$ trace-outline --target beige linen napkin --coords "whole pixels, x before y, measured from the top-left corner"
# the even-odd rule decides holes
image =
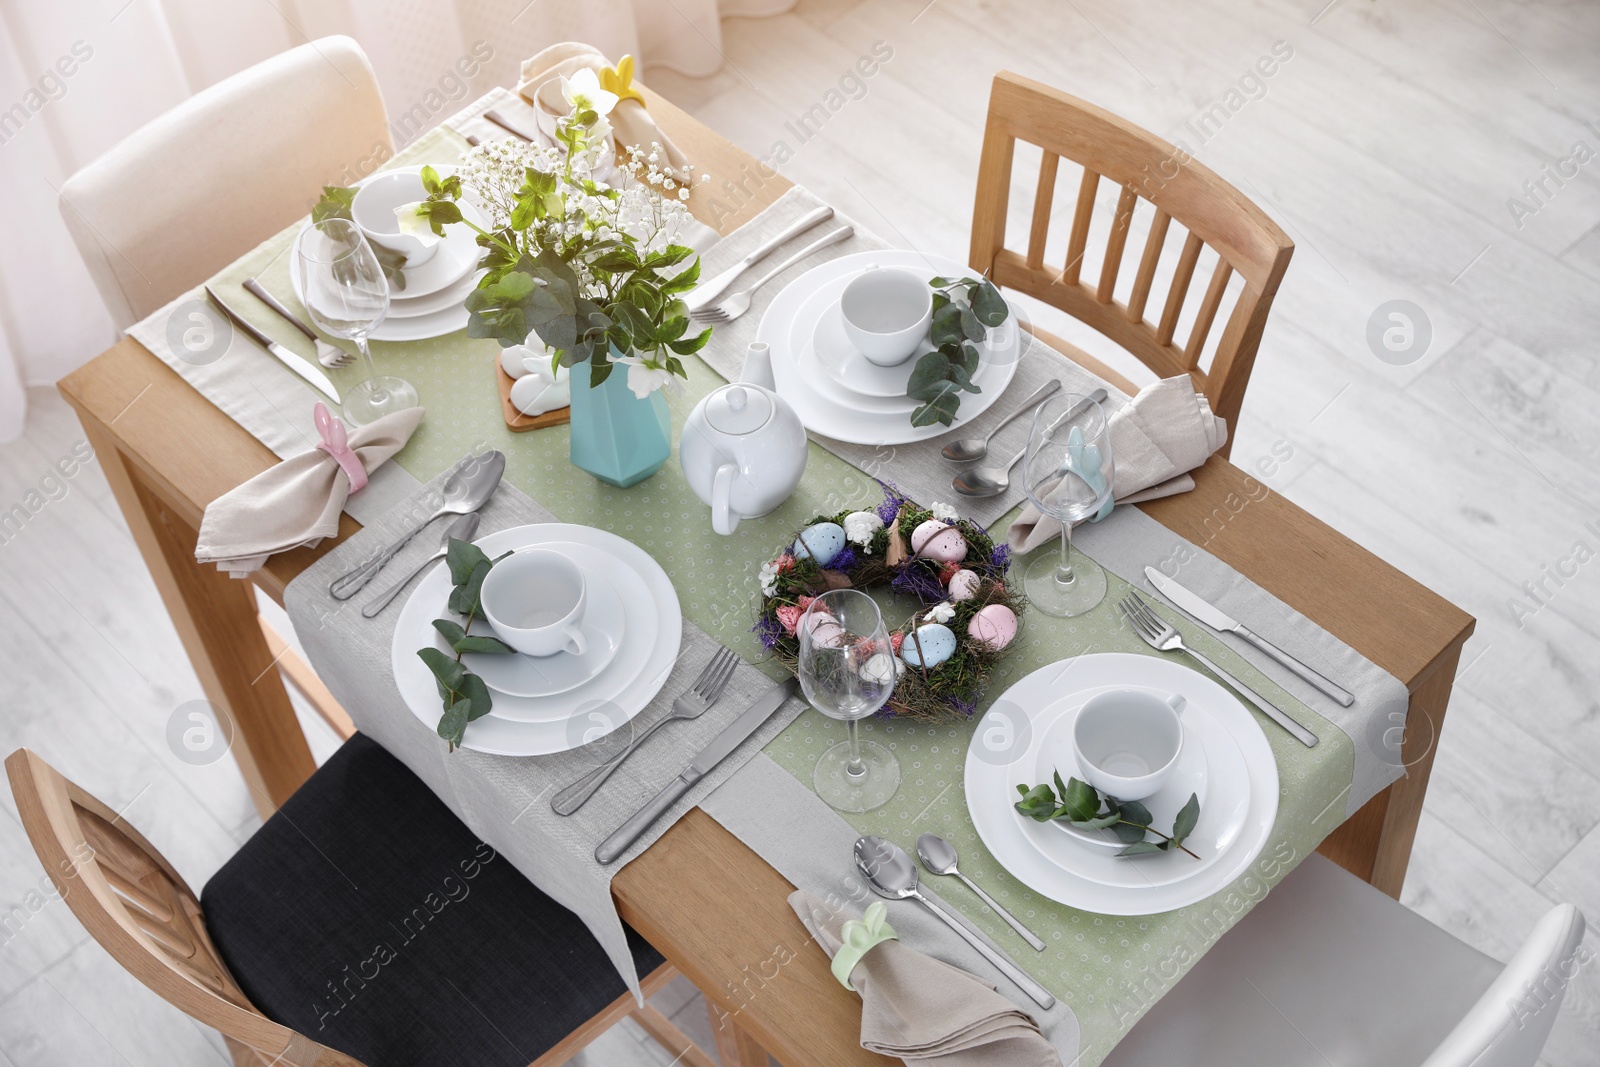
[[[565,100],[555,86],[559,77],[570,77],[580,69],[600,70],[612,66],[605,55],[590,45],[577,42],[565,42],[550,46],[523,62],[517,92],[537,110],[564,115],[568,109]],[[625,98],[619,101],[608,117],[618,149],[638,145],[647,150],[652,143],[659,144],[664,157],[663,166],[678,176],[687,176],[688,161],[684,154],[657,125],[639,99]]]
[[[197,540],[196,558],[199,563],[213,563],[233,577],[243,577],[260,568],[270,555],[302,546],[315,546],[322,538],[336,535],[340,516],[349,493],[349,478],[330,454],[315,448],[288,458],[213,501],[205,510]],[[366,425],[348,429],[348,446],[369,474],[405,446],[423,418],[424,408],[416,407],[392,413]]]
[[[1109,426],[1114,462],[1114,499],[1117,504],[1140,502],[1190,491],[1195,484],[1187,472],[1201,465],[1228,440],[1226,422],[1213,414],[1205,396],[1196,392],[1187,374],[1153,382],[1110,417]],[[1013,551],[1028,552],[1060,536],[1061,523],[1027,502],[1007,535]]]
[[[892,940],[871,948],[849,975],[862,999],[861,1048],[900,1059],[909,1064],[936,1064],[940,1067],[1061,1067],[1060,1057],[1033,1019],[977,977]],[[833,909],[811,893],[799,889],[787,901],[824,952],[831,958],[841,946],[841,928],[852,915]]]

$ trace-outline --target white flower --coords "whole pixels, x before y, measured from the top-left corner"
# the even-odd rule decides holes
[[[400,233],[417,238],[425,248],[431,248],[440,241],[441,237],[433,233],[430,222],[418,210],[422,205],[422,201],[416,201],[401,206],[394,209]]]
[[[645,399],[657,390],[674,383],[675,376],[663,362],[635,354],[613,358],[615,362],[628,366],[627,385],[637,398]]]
[[[956,508],[946,503],[935,501],[930,506],[930,511],[933,517],[947,523],[953,522],[960,516]]]
[[[860,511],[846,515],[843,526],[847,540],[868,549],[876,533],[883,528],[884,524],[882,520],[874,511]]]
[[[561,87],[562,93],[569,106],[577,110],[592,110],[601,116],[608,115],[618,102],[619,96],[601,88],[597,74],[591,67],[577,70],[571,78],[561,76]]]
[[[759,573],[759,581],[761,590],[764,596],[770,597],[774,594],[779,573],[778,567],[775,561],[769,561],[762,564]]]
[[[934,606],[924,617],[924,621],[946,623],[952,619],[955,613],[955,609],[952,603],[947,600]]]

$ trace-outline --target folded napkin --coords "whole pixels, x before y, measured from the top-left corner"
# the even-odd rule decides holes
[[[1187,472],[1201,465],[1227,441],[1227,423],[1213,414],[1204,395],[1195,391],[1192,380],[1184,374],[1146,385],[1130,403],[1112,414],[1108,422],[1114,462],[1114,501],[1118,504],[1154,499],[1192,490],[1195,484]],[[1025,553],[1060,536],[1061,521],[1045,515],[1030,501],[1012,525],[1008,537],[1012,550]]]
[[[288,458],[213,501],[204,512],[195,552],[198,563],[213,563],[233,577],[243,577],[260,568],[270,555],[304,546],[315,546],[322,538],[336,535],[340,516],[350,492],[350,478],[333,455],[319,447]],[[370,423],[347,431],[347,448],[369,474],[405,446],[423,418],[424,408],[416,407],[389,414]]]
[[[647,112],[643,99],[631,85],[633,68],[632,57],[626,56],[613,68],[606,57],[591,45],[575,42],[565,42],[550,46],[523,62],[516,92],[545,115],[564,116],[569,109],[559,87],[561,77],[570,78],[581,70],[592,70],[598,75],[602,89],[616,94],[620,98],[608,118],[618,150],[637,145],[647,150],[652,143],[659,145],[663,158],[660,165],[677,176],[688,177],[688,160]]]
[[[1032,1019],[989,985],[971,974],[927,956],[892,939],[872,947],[847,976],[862,999],[861,1048],[900,1059],[909,1064],[936,1064],[940,1067],[1061,1067],[1060,1057]],[[851,916],[801,889],[787,899],[818,945],[832,958],[843,945],[843,927]]]

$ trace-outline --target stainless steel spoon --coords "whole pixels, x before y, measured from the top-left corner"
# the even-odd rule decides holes
[[[383,566],[417,534],[438,518],[448,515],[462,515],[479,510],[497,490],[504,472],[505,455],[498,451],[491,451],[471,456],[458,463],[455,471],[443,486],[441,507],[375,556],[335,579],[330,585],[329,593],[335,600],[348,600],[379,572]]]
[[[998,495],[1006,491],[1010,484],[1010,471],[1028,453],[1025,446],[1006,462],[996,466],[971,468],[958,474],[953,478],[952,485],[956,492],[966,496],[981,498]],[[1103,404],[1108,397],[1104,388],[1098,388],[1088,395],[1085,401],[1075,405],[1057,420],[1057,424],[1076,416],[1088,400]]]
[[[933,833],[923,833],[917,840],[917,854],[923,865],[931,873],[937,875],[953,875],[960,880],[1009,925],[1036,951],[1044,951],[1045,945],[1043,941],[970,879],[960,872],[957,865],[957,851],[947,840]]]
[[[475,536],[481,517],[475,512],[461,516],[444,531],[439,548],[416,568],[371,601],[362,608],[363,617],[371,619],[384,610],[401,591],[415,578],[434,563],[446,557],[452,539],[471,541]]]
[[[869,835],[857,839],[853,849],[856,867],[868,884],[881,896],[891,899],[915,899],[940,918],[1041,1007],[1048,1009],[1054,1006],[1055,998],[1001,953],[987,944],[955,918],[919,891],[916,868],[906,852],[886,839]]]
[[[1002,429],[1014,420],[1032,409],[1045,399],[1062,389],[1059,380],[1052,379],[1041,386],[1013,412],[997,424],[983,437],[966,438],[954,441],[944,446],[941,450],[943,457],[957,463],[971,463],[980,461],[986,457],[990,440]]]

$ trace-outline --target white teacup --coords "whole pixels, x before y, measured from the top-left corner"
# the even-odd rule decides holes
[[[566,652],[581,655],[587,651],[587,640],[581,629],[587,598],[583,572],[569,557],[549,549],[533,549],[517,552],[495,564],[483,582],[481,597],[482,612],[498,637],[517,651],[530,656],[541,657]]]
[[[1184,742],[1180,715],[1187,701],[1177,693],[1164,698],[1138,689],[1114,689],[1093,696],[1081,707],[1072,730],[1075,759],[1085,780],[1101,792],[1119,800],[1142,800],[1159,791],[1175,767]]]
[[[396,209],[425,199],[428,195],[419,174],[402,172],[384,172],[371,177],[358,188],[351,205],[351,217],[371,242],[405,256],[407,268],[421,265],[436,253],[439,241],[427,241],[415,235],[402,233],[395,213]]]
[[[931,322],[933,291],[925,279],[903,269],[870,267],[846,285],[841,296],[840,305],[844,331],[849,339],[867,360],[881,366],[893,366],[903,363],[917,350],[927,333]]]

